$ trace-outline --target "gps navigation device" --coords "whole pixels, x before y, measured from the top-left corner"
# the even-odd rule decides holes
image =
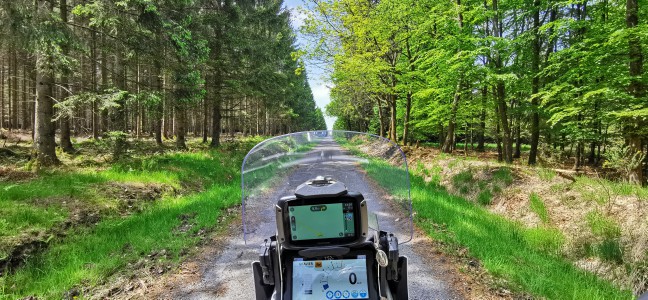
[[[307,193],[281,198],[277,204],[276,211],[278,240],[283,243],[285,247],[294,249],[311,247],[344,246],[356,244],[364,241],[367,236],[368,227],[367,206],[362,195],[358,193],[348,192],[344,188],[343,192],[335,191],[328,195],[320,193],[317,197],[310,197]],[[311,184],[300,190],[316,191],[318,187],[316,184]]]

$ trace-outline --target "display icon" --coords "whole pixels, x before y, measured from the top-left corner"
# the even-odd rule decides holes
[[[343,293],[343,297],[345,298],[349,298],[350,294],[351,293],[347,290],[346,289]]]

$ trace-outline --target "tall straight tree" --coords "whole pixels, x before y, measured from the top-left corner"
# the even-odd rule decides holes
[[[56,45],[50,44],[47,34],[55,30],[56,26],[51,18],[52,10],[53,6],[46,1],[37,0],[36,3],[36,17],[34,26],[41,26],[41,35],[35,40],[37,76],[36,77],[36,91],[34,147],[36,151],[36,160],[40,166],[47,166],[59,163],[55,150],[55,124],[52,120],[54,111],[53,106],[53,90],[55,74],[54,60],[53,53],[55,50]]]
[[[628,89],[630,94],[634,99],[634,102],[644,102],[643,96],[645,95],[645,88],[641,78],[643,74],[643,57],[641,45],[640,36],[634,31],[639,24],[639,0],[627,0],[626,5],[626,25],[629,30],[628,49],[630,84]],[[633,120],[626,124],[625,131],[626,139],[632,153],[637,153],[640,158],[643,151],[642,137],[639,133],[647,123],[644,120],[645,116],[640,116],[637,122]],[[633,183],[640,184],[644,183],[643,172],[643,165],[641,161],[636,163],[629,175],[629,181]],[[638,103],[640,106],[648,106],[644,104]],[[633,105],[637,105],[637,103],[632,103]]]

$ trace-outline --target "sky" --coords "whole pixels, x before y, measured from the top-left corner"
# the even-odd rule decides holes
[[[316,68],[307,63],[306,68],[308,79],[316,104],[324,111],[326,106],[330,101],[330,90],[323,78],[323,72],[318,68]],[[298,12],[297,8],[304,5],[303,0],[285,0],[284,4],[291,13],[291,23],[297,34],[297,40],[298,46],[307,42],[299,33],[299,28],[302,24],[305,16]],[[326,124],[328,129],[332,129],[335,118],[329,117],[325,115]]]

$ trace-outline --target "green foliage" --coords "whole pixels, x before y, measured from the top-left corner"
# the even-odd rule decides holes
[[[620,147],[616,147],[609,149],[606,155],[606,160],[604,163],[605,167],[613,168],[622,172],[624,178],[627,178],[631,172],[642,165],[646,155],[640,151],[635,153],[630,147],[622,146]]]

